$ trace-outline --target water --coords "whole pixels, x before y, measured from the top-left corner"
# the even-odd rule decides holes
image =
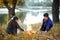
[[[8,14],[8,9],[6,8],[0,8],[0,14]],[[19,10],[15,9],[15,12],[19,12]]]
[[[49,12],[49,18],[50,16],[51,20],[53,20],[52,15],[51,6],[49,9],[49,7],[42,9],[44,8],[39,7],[39,9],[37,8],[19,8],[15,10],[16,14],[17,12],[21,13],[20,12],[26,13],[26,16],[23,23],[26,24],[33,24],[37,23],[42,22],[43,16],[43,14],[47,12],[48,14]],[[5,8],[0,8],[0,14],[7,14],[8,12],[9,11]],[[60,19],[60,16],[59,17]]]

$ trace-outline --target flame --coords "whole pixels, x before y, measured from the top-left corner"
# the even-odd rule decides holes
[[[38,32],[34,30],[29,30],[31,31],[25,31],[24,33],[29,35],[36,34]]]
[[[31,31],[32,29],[31,25],[27,24],[27,30],[25,31]]]
[[[26,34],[31,35],[36,33],[37,31],[36,30],[32,30],[32,29],[31,25],[27,25],[27,31],[25,31]]]

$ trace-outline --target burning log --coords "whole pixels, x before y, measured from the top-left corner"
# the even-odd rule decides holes
[[[38,32],[36,30],[32,30],[32,28],[31,24],[27,24],[26,28],[27,26],[27,28],[24,33],[29,35],[36,34]]]
[[[38,32],[34,30],[29,30],[31,31],[25,31],[24,34],[33,35],[31,34],[36,34]]]

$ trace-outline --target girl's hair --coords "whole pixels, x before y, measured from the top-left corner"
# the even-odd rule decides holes
[[[14,21],[19,19],[17,18],[19,17],[14,16],[13,19]]]

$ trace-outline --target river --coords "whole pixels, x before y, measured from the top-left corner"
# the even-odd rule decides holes
[[[49,8],[50,7],[45,8],[39,7],[40,8],[32,7],[30,8],[19,8],[15,9],[16,14],[17,12],[21,13],[20,12],[26,13],[26,16],[23,23],[26,24],[34,24],[40,22],[42,22],[44,12],[45,13],[49,13],[49,18],[50,16],[51,20],[53,20],[52,17],[52,12],[51,7]],[[0,8],[0,14],[7,14],[8,12],[9,11],[5,8]],[[59,17],[60,19],[60,15],[59,13]]]

